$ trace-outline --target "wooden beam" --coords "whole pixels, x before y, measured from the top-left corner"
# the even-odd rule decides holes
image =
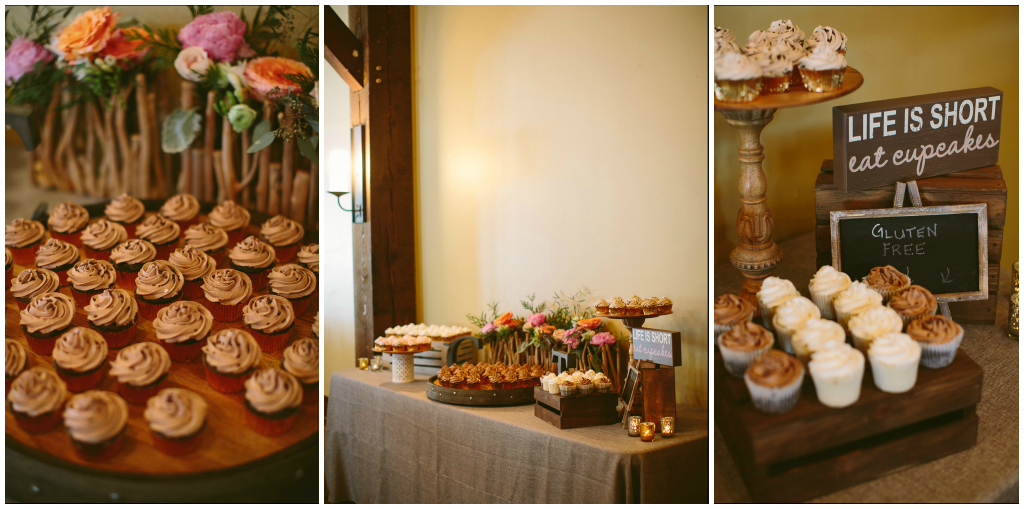
[[[326,5],[324,9],[325,14],[324,25],[324,43],[326,60],[343,78],[352,90],[361,90],[364,85],[364,46],[362,41],[349,29],[330,5]]]

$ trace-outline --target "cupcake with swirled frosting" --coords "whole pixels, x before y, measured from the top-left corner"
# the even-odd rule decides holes
[[[842,86],[847,64],[845,57],[826,45],[820,44],[814,47],[811,52],[799,60],[798,67],[804,87],[807,91],[819,93],[839,90]]]
[[[742,322],[752,320],[755,309],[754,306],[750,303],[733,294],[724,294],[715,298],[713,302],[713,315],[714,333],[716,341],[720,335],[738,324]]]
[[[190,301],[179,301],[161,309],[152,324],[157,338],[170,356],[173,361],[180,362],[187,362],[199,358],[203,342],[207,337],[212,327],[214,319],[210,311],[200,304]]]
[[[211,336],[202,348],[204,353],[203,360],[207,382],[213,389],[223,393],[233,393],[243,391],[244,383],[258,366],[261,358],[261,349],[251,335],[245,331],[238,329],[225,329]]]
[[[64,334],[58,339],[52,353],[53,363],[58,375],[66,384],[67,389],[72,392],[81,392],[96,387],[102,381],[107,363],[107,345],[102,336],[95,331],[84,327],[75,327]]]
[[[59,277],[51,271],[44,269],[39,269],[32,268],[22,270],[15,279],[12,280],[10,290],[12,295],[16,300],[20,311],[24,310],[35,297],[44,293],[57,292],[59,288]]]
[[[85,459],[94,460],[107,459],[117,454],[121,447],[129,416],[127,404],[123,398],[112,392],[96,390],[91,390],[72,397],[68,402],[63,414],[65,426],[77,453]]]
[[[757,292],[756,297],[760,313],[765,327],[772,331],[774,326],[772,320],[776,309],[786,301],[793,297],[799,296],[799,293],[791,281],[771,276],[766,278],[762,284],[761,290]]]
[[[13,255],[10,249],[5,247],[5,290],[9,290],[11,288],[13,276],[13,270],[14,262]]]
[[[155,214],[149,216],[138,225],[136,231],[138,238],[148,241],[156,248],[156,259],[166,259],[175,248],[180,238],[180,228],[177,223],[159,214]]]
[[[165,387],[172,361],[167,351],[157,343],[149,342],[139,342],[121,350],[115,359],[111,361],[110,375],[116,378],[118,383],[118,393],[129,403],[135,405],[142,405]]]
[[[243,306],[249,301],[253,290],[252,282],[246,274],[234,269],[220,269],[214,271],[204,279],[202,286],[205,298],[209,303],[209,308],[213,315],[215,320],[222,322],[232,322],[241,318]]]
[[[140,270],[136,279],[135,296],[138,301],[139,311],[143,318],[153,320],[160,309],[180,299],[182,294],[184,279],[180,271],[166,260],[156,260],[148,263]]]
[[[829,26],[818,26],[813,30],[812,34],[806,41],[809,48],[812,50],[821,45],[844,56],[846,55],[847,49],[847,36],[841,32]]]
[[[849,406],[856,402],[859,397],[864,372],[865,360],[863,354],[848,344],[844,343],[832,348],[812,353],[808,368],[819,400],[823,405],[834,408],[841,408]]]
[[[234,245],[228,254],[231,267],[249,276],[253,286],[253,290],[258,291],[265,289],[267,285],[267,274],[274,264],[276,255],[273,247],[261,241],[256,236],[250,236]]]
[[[275,295],[263,295],[251,299],[243,309],[242,316],[248,330],[264,352],[276,352],[281,350],[288,342],[291,330],[294,324],[295,316],[292,305],[286,298]]]
[[[137,302],[128,291],[121,289],[105,289],[100,293],[92,296],[89,303],[84,308],[87,314],[89,324],[105,338],[109,349],[118,349],[129,345],[135,340],[139,315]]]
[[[790,20],[776,20],[771,23],[768,32],[774,34],[780,39],[789,40],[797,44],[802,45],[804,44],[805,34],[801,29]]]
[[[916,319],[934,315],[937,309],[937,300],[931,292],[922,286],[916,285],[910,285],[899,293],[893,296],[888,303],[889,307],[898,313],[904,321],[905,326]]]
[[[26,350],[22,344],[9,338],[5,338],[5,395],[10,392],[11,385],[14,379],[29,367],[29,362]]]
[[[749,321],[745,321],[738,324],[722,334],[718,339],[718,345],[726,370],[734,376],[741,377],[753,360],[772,349],[775,342],[772,334],[762,326]]]
[[[182,293],[183,298],[187,300],[197,300],[203,297],[203,291],[201,287],[203,283],[203,279],[216,269],[216,261],[208,255],[192,246],[187,245],[172,252],[168,258],[169,263],[178,269],[182,274],[184,281]]]
[[[853,281],[849,287],[838,294],[833,301],[833,305],[836,312],[836,320],[846,331],[850,319],[855,315],[866,311],[872,308],[881,306],[883,298],[880,294],[872,290],[865,284],[859,281]]]
[[[276,436],[285,433],[293,426],[296,415],[302,404],[303,392],[300,382],[292,375],[276,368],[257,370],[245,383],[246,424],[252,429],[266,436]]]
[[[143,265],[156,259],[156,249],[149,241],[138,239],[131,239],[116,246],[110,254],[110,260],[117,271],[118,277],[118,286],[130,291],[135,289],[136,278]]]
[[[783,47],[774,45],[753,56],[761,68],[763,85],[762,92],[770,94],[786,92],[790,88],[794,62],[790,60],[788,51]]]
[[[297,257],[299,265],[311,271],[319,278],[319,244],[313,243],[302,247],[298,252]]]
[[[820,319],[820,312],[813,302],[803,296],[797,296],[791,298],[778,307],[773,317],[773,327],[776,332],[776,339],[781,349],[791,354],[795,352],[792,343],[792,337],[809,319]]]
[[[106,205],[104,212],[107,219],[123,226],[127,233],[129,238],[134,238],[137,225],[143,220],[145,212],[145,207],[140,201],[133,197],[126,194],[121,194]]]
[[[820,268],[811,279],[808,287],[811,299],[819,309],[823,318],[834,320],[835,316],[834,300],[840,292],[847,289],[851,283],[850,277],[844,273],[840,272],[830,265],[825,265]]]
[[[117,223],[109,221],[105,218],[101,218],[96,221],[88,225],[81,235],[82,244],[83,244],[86,257],[105,261],[110,259],[111,251],[118,245],[128,240],[128,235],[126,229],[121,225]]]
[[[947,366],[953,362],[958,348],[962,341],[964,333],[964,329],[952,320],[940,315],[933,315],[916,318],[907,325],[907,334],[921,346],[922,350],[921,364],[926,367],[935,369]]]
[[[902,273],[894,267],[890,265],[872,268],[868,274],[863,278],[863,282],[870,288],[883,296],[883,302],[886,303],[890,300],[892,296],[907,288],[911,283],[910,278]]]
[[[70,328],[75,308],[73,300],[69,297],[61,293],[51,292],[36,296],[20,314],[20,326],[26,336],[30,349],[40,355],[51,355],[56,340]]]
[[[227,233],[222,229],[212,226],[207,223],[197,223],[186,230],[184,237],[186,246],[191,246],[198,250],[203,252],[211,257],[217,265],[223,260],[228,240]]]
[[[40,222],[28,219],[17,218],[5,227],[5,246],[11,250],[14,262],[20,265],[29,266],[33,264],[36,250],[44,241],[46,229]]]
[[[51,237],[71,244],[79,248],[82,248],[81,234],[88,225],[90,219],[89,214],[85,208],[72,202],[65,202],[58,205],[49,214],[47,221]]]
[[[38,366],[23,371],[15,378],[7,395],[8,407],[13,415],[19,428],[29,433],[43,433],[52,429],[60,423],[61,415],[67,395],[66,385],[57,375],[54,371]]]
[[[317,312],[314,318],[311,329],[314,337],[319,339],[319,312]]]
[[[114,289],[116,282],[116,272],[112,264],[106,261],[91,259],[86,259],[80,261],[68,270],[68,282],[77,306],[83,308],[88,305],[93,295],[98,294],[105,290]]]
[[[804,324],[792,337],[792,344],[795,354],[800,361],[807,365],[813,352],[829,349],[845,343],[847,337],[841,326],[835,322],[828,320],[810,318]]]
[[[319,343],[311,338],[302,338],[285,349],[281,363],[281,368],[295,377],[302,384],[304,392],[303,404],[313,404],[319,401]],[[480,380],[478,376],[475,383],[479,389]]]
[[[68,270],[78,262],[80,258],[78,250],[74,245],[52,238],[44,243],[37,251],[35,261],[36,267],[49,270],[57,274],[59,279],[60,286],[67,286]]]
[[[298,223],[281,215],[277,215],[262,224],[260,232],[261,238],[275,249],[278,263],[288,263],[295,257],[299,244],[304,236],[304,228]]]
[[[616,316],[624,315],[626,311],[626,303],[622,298],[618,297],[614,297],[609,304],[609,314]]]
[[[799,400],[800,390],[804,377],[804,367],[796,358],[779,350],[771,350],[753,361],[744,373],[744,382],[750,394],[752,404],[758,411],[769,414],[780,414],[788,412],[794,408]]]
[[[310,271],[294,264],[288,264],[275,267],[268,276],[268,289],[271,294],[283,297],[289,300],[297,317],[302,315],[309,307],[312,302],[317,285],[316,276]]]
[[[187,229],[198,222],[200,207],[199,203],[195,196],[187,193],[183,193],[169,197],[161,207],[160,214],[168,219],[176,222],[179,227],[179,235],[182,236]]]
[[[884,392],[893,393],[903,393],[912,389],[916,382],[916,378],[921,357],[921,346],[906,334],[896,332],[883,335],[875,339],[870,345],[867,356],[872,368],[872,374],[875,385]]]
[[[159,451],[172,456],[180,456],[196,450],[201,442],[201,434],[207,422],[207,403],[201,396],[189,390],[178,388],[167,388],[148,400],[144,416],[149,427],[154,444]]]
[[[735,41],[735,35],[730,29],[719,26],[715,26],[714,36],[715,40]]]
[[[207,221],[213,226],[223,229],[226,233],[228,237],[228,245],[233,246],[242,240],[245,235],[245,231],[250,222],[250,214],[244,207],[233,201],[227,200],[218,204],[208,215]]]
[[[855,347],[866,355],[874,339],[887,334],[901,332],[903,328],[903,322],[899,315],[889,307],[878,306],[856,315],[849,320],[848,326]]]

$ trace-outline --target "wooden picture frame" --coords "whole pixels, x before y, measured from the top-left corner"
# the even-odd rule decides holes
[[[630,410],[632,407],[637,390],[640,383],[640,371],[634,365],[629,364],[625,380],[623,386],[623,391],[620,396],[620,400],[626,404],[623,414],[623,428],[627,425]]]

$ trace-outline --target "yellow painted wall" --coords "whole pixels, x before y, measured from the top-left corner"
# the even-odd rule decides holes
[[[993,85],[1005,93],[999,158],[1008,190],[1008,207],[1001,267],[1007,271],[1019,255],[1019,176],[1018,7],[964,7],[715,7],[715,24],[732,29],[739,43],[755,30],[767,28],[772,21],[781,18],[790,19],[809,35],[817,25],[830,25],[849,36],[847,62],[866,76],[863,87],[847,97],[821,104],[778,112],[762,134],[766,158],[763,164],[768,182],[768,205],[774,216],[775,239],[779,241],[813,231],[813,185],[823,159],[832,159],[831,109],[835,106]],[[715,261],[727,260],[730,251],[738,244],[734,224],[740,200],[736,189],[739,172],[736,151],[739,141],[735,131],[716,113],[714,121],[714,201]]]
[[[504,309],[520,311],[519,300],[534,292],[541,298],[588,285],[598,297],[667,296],[674,301],[676,314],[647,322],[650,327],[683,331],[684,366],[677,369],[678,401],[707,408],[707,292],[707,71],[707,7],[420,7],[414,8],[414,113],[417,214],[418,295],[421,318],[429,323],[466,324],[465,313],[479,313],[489,301],[501,301]]]

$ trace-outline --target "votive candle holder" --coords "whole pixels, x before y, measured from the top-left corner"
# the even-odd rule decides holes
[[[361,370],[366,370],[369,366],[369,359],[364,357],[361,357],[357,359],[358,364],[358,368]]]
[[[656,428],[655,423],[651,422],[644,422],[640,424],[640,435],[641,441],[646,442],[650,442],[654,441]]]
[[[666,416],[661,418],[661,433],[663,438],[669,438],[674,436],[675,428],[675,418],[670,416]]]
[[[638,416],[630,416],[627,421],[628,427],[628,435],[631,437],[635,437],[640,436],[640,432],[641,418]]]

